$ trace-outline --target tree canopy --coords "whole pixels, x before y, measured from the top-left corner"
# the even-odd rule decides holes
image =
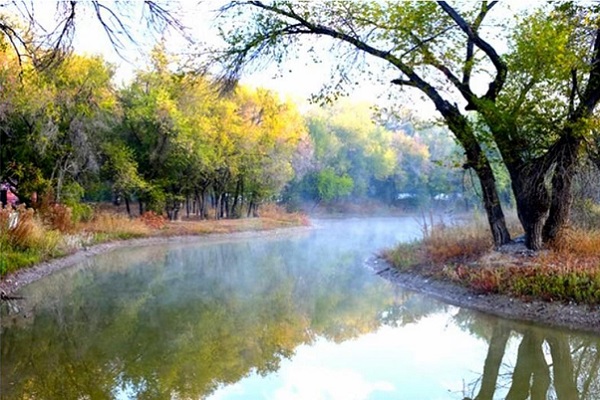
[[[496,151],[509,172],[520,220],[526,233],[526,244],[533,249],[541,248],[543,238],[552,239],[567,222],[570,205],[570,183],[580,150],[589,135],[589,121],[596,115],[600,92],[600,27],[597,5],[571,2],[560,4],[544,11],[525,16],[522,22],[506,30],[516,35],[503,37],[510,47],[501,53],[493,31],[485,25],[499,2],[484,2],[453,7],[446,2],[373,2],[361,3],[324,1],[316,3],[236,1],[223,8],[225,14],[238,11],[248,20],[240,19],[222,34],[230,46],[223,57],[227,78],[234,79],[249,65],[264,57],[278,61],[289,55],[302,36],[329,38],[334,44],[332,51],[340,51],[347,57],[340,57],[340,82],[346,82],[349,70],[367,72],[371,65],[361,62],[363,53],[386,66],[386,72],[397,74],[390,84],[418,90],[432,102],[465,151],[465,167],[474,169],[480,181],[484,204],[496,246],[510,241],[499,199],[496,180],[490,161],[490,152]],[[481,72],[489,72],[487,90],[480,91],[475,83],[486,75]],[[556,119],[556,106],[567,103],[567,108]],[[477,118],[468,117],[470,112],[476,112]],[[551,188],[546,185],[547,179],[552,181]]]

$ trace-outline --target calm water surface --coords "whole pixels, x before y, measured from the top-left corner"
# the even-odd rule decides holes
[[[410,217],[315,221],[316,229],[273,237],[176,244],[124,249],[89,259],[86,263],[58,273],[26,287],[20,294],[26,299],[3,305],[1,327],[1,399],[376,399],[600,399],[600,337],[505,321],[441,303],[395,287],[364,267],[364,260],[381,248],[419,236],[419,225]]]

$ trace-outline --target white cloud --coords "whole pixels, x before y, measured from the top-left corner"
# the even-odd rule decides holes
[[[369,398],[372,393],[379,391],[390,392],[395,390],[394,385],[388,382],[382,381],[370,382],[357,371],[349,369],[337,369],[320,366],[305,366],[289,369],[283,377],[283,386],[276,390],[273,398],[277,400],[357,400]]]

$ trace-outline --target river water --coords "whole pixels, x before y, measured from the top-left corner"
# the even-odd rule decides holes
[[[365,260],[381,248],[420,236],[419,224],[413,218],[367,218],[315,221],[313,229],[254,238],[211,240],[122,249],[96,257],[25,287],[19,294],[26,299],[3,304],[1,326],[0,399],[350,399],[600,399],[600,337],[504,320],[452,306],[394,286],[365,267]]]

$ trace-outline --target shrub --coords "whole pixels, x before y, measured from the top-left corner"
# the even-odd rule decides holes
[[[147,226],[153,229],[162,229],[166,226],[167,221],[165,217],[161,215],[159,215],[152,211],[146,211],[143,215],[139,217],[139,220]]]
[[[65,205],[56,203],[42,208],[41,207],[40,211],[43,221],[53,229],[57,229],[62,232],[71,232],[74,228],[72,209]]]

